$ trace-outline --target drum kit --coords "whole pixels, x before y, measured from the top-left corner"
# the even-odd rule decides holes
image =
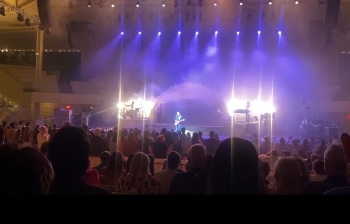
[[[143,112],[142,105],[138,108],[133,108],[133,105],[127,105],[122,109],[121,114],[122,118],[125,119],[142,119],[143,117]]]

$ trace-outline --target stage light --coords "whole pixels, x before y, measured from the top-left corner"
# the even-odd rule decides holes
[[[240,33],[238,30],[236,34],[239,35]]]
[[[173,5],[175,8],[178,7],[178,1],[176,0],[174,0]]]
[[[124,32],[121,32],[121,35],[124,35]]]
[[[140,5],[139,1],[136,2],[136,7],[139,7]]]
[[[196,34],[197,35],[200,33],[197,31]]]
[[[299,4],[299,1],[295,1],[295,4]]]
[[[258,34],[261,34],[261,31],[258,31]]]
[[[218,34],[218,31],[215,31],[215,34]]]
[[[243,0],[240,0],[239,2],[239,6],[240,4],[242,7],[243,3]]]
[[[25,25],[30,27],[31,26],[30,22],[30,19],[28,17],[25,21]]]
[[[90,7],[91,7],[91,1],[88,1],[87,6]]]
[[[138,32],[139,36],[141,33],[142,32]]]
[[[278,31],[278,34],[281,35],[281,31]]]
[[[0,14],[3,16],[7,15],[5,13],[5,9],[2,5],[0,8]]]
[[[161,32],[158,32],[158,35],[161,35]]]
[[[199,0],[198,2],[198,6],[201,7],[203,6],[203,0]]]
[[[269,5],[272,5],[272,0],[269,0]]]
[[[214,6],[217,6],[217,2],[214,2]]]
[[[192,5],[191,4],[191,0],[188,0],[187,3],[188,6]]]
[[[20,13],[19,12],[17,19],[19,22],[24,22],[24,20],[25,20],[23,15]]]
[[[165,2],[163,0],[162,5],[162,7],[165,7]]]
[[[179,30],[178,34],[180,35],[181,33]]]
[[[111,4],[111,7],[114,8],[116,6],[113,4]]]

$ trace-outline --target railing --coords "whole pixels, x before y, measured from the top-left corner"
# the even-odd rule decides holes
[[[36,64],[36,58],[35,51],[29,51],[15,50],[11,51],[5,50],[1,50],[0,53],[0,64],[14,65],[27,66],[35,66]]]

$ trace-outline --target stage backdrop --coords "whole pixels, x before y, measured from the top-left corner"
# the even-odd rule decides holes
[[[214,90],[206,86],[196,83],[185,83],[171,87],[161,94],[156,103],[154,108],[158,108],[159,104],[162,104],[163,110],[162,123],[173,123],[173,121],[177,111],[179,111],[182,115],[185,120],[182,125],[182,126],[186,127],[186,125],[221,125],[222,120],[229,115],[224,101],[218,93]],[[222,112],[219,122],[216,116],[216,107],[220,108]],[[154,109],[151,118],[156,119],[156,111]]]

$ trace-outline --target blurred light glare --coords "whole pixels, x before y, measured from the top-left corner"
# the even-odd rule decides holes
[[[238,32],[237,30],[237,35],[240,34],[239,30]]]
[[[124,32],[121,32],[121,35],[124,35]]]
[[[215,31],[215,34],[218,34],[218,31]]]
[[[137,33],[140,34],[141,34],[141,32]]]
[[[278,33],[280,36],[282,32],[280,31],[278,31]]]
[[[179,30],[178,34],[180,35],[181,33]]]
[[[261,34],[261,31],[258,31],[258,34]]]
[[[196,34],[197,35],[200,33],[197,31]]]
[[[158,32],[158,35],[161,35],[161,32]]]

